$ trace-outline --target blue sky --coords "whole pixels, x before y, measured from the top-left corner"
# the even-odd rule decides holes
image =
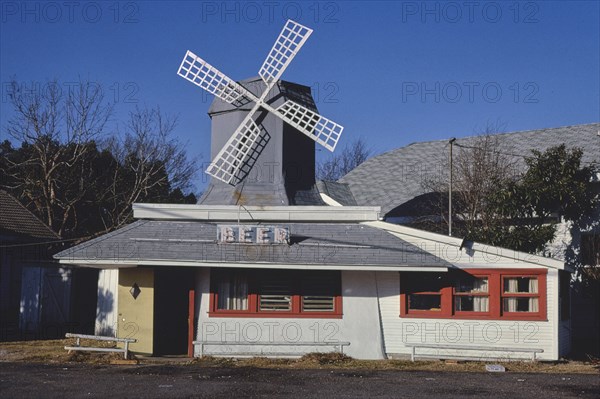
[[[363,136],[377,154],[417,141],[458,137],[475,134],[488,122],[503,121],[510,131],[596,122],[600,120],[600,9],[598,1],[577,1],[377,2],[223,2],[219,1],[185,2],[131,1],[27,2],[5,1],[1,2],[0,75],[2,83],[1,122],[4,127],[12,112],[6,98],[6,84],[13,76],[25,85],[42,84],[54,77],[65,83],[87,79],[104,85],[106,98],[115,103],[115,115],[110,127],[115,130],[134,106],[160,106],[164,112],[180,115],[176,136],[188,145],[189,154],[209,163],[210,122],[207,113],[211,97],[175,74],[186,49],[191,50],[237,81],[255,75],[286,20],[291,18],[314,29],[313,34],[284,74],[283,79],[311,86],[320,112],[346,127],[340,146]],[[200,175],[196,181],[197,189],[203,189],[207,179]],[[321,159],[326,151],[317,153]]]

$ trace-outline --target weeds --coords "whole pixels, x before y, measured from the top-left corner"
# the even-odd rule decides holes
[[[337,365],[352,362],[354,359],[342,353],[334,352],[327,353],[313,352],[314,353],[309,353],[301,357],[299,360],[300,363],[315,363],[321,365]]]

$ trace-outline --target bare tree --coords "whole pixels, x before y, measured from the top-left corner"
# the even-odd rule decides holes
[[[112,172],[111,184],[106,188],[105,195],[110,206],[107,210],[104,222],[106,231],[113,230],[129,222],[132,217],[132,204],[150,198],[154,201],[168,200],[169,194],[174,190],[185,191],[190,188],[192,180],[198,169],[196,160],[188,158],[185,145],[171,136],[177,125],[177,118],[162,113],[159,107],[151,109],[137,109],[129,114],[129,118],[126,124],[126,132],[118,137],[113,137],[106,143],[106,147],[118,161]]]
[[[453,143],[457,150],[453,156],[453,184],[452,188],[453,198],[453,221],[457,222],[457,227],[462,234],[476,229],[489,230],[500,220],[495,209],[488,201],[496,191],[506,182],[517,178],[518,174],[517,164],[519,160],[508,153],[501,136],[494,134],[502,127],[497,123],[488,125],[484,128],[483,134],[468,143],[463,145],[460,141]],[[446,157],[439,162],[443,165],[440,170],[448,173],[428,175],[422,180],[422,186],[427,191],[441,194],[434,199],[439,202],[430,204],[431,208],[440,210],[438,214],[443,218],[444,225],[448,223],[447,193],[449,192],[449,159]]]
[[[54,81],[33,90],[25,90],[14,80],[9,87],[9,97],[15,113],[7,122],[6,131],[22,147],[15,149],[9,141],[0,142],[0,186],[11,192],[61,236],[82,238],[113,230],[131,221],[133,202],[195,202],[194,194],[186,195],[197,168],[195,159],[188,159],[184,145],[176,140],[172,135],[177,123],[176,118],[165,115],[158,109],[137,109],[130,113],[123,135],[107,135],[106,128],[113,107],[104,101],[101,85],[89,82],[66,86]]]
[[[93,82],[81,81],[76,85],[62,86],[55,80],[29,91],[14,80],[8,86],[8,98],[14,109],[14,114],[7,123],[6,130],[9,135],[28,149],[28,156],[21,159],[3,159],[6,166],[5,174],[10,177],[11,189],[19,190],[22,199],[29,203],[40,217],[61,236],[67,224],[72,223],[75,216],[75,204],[85,196],[87,186],[84,181],[68,181],[65,177],[69,169],[81,167],[81,161],[90,150],[89,143],[105,133],[106,124],[112,112],[112,105],[104,101],[101,87]],[[33,173],[21,173],[25,169],[31,169]]]
[[[369,158],[372,154],[372,150],[361,137],[350,144],[345,146],[343,150],[338,154],[333,156],[324,162],[318,163],[317,166],[317,178],[320,180],[336,181],[354,169]]]

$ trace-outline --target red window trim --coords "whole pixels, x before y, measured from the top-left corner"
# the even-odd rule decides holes
[[[318,318],[341,319],[343,315],[342,308],[341,281],[341,273],[335,272],[327,271],[330,275],[334,273],[338,276],[338,280],[336,290],[334,297],[334,311],[330,312],[304,311],[301,310],[302,295],[298,294],[292,295],[292,307],[291,311],[258,311],[258,303],[260,294],[256,293],[255,288],[260,277],[260,273],[252,277],[249,277],[248,310],[229,310],[217,309],[218,299],[218,294],[214,289],[215,285],[214,280],[214,270],[211,270],[210,294],[209,299],[209,317],[259,318]],[[305,276],[312,272],[319,273],[319,271],[306,271],[286,270],[281,273],[295,273],[294,279],[299,283],[303,282],[306,278]],[[234,269],[241,271],[245,269]]]
[[[547,269],[464,269],[460,270],[476,277],[488,277],[489,312],[454,312],[454,283],[442,288],[439,292],[441,296],[441,311],[413,310],[408,310],[408,295],[405,290],[405,286],[401,282],[400,305],[400,318],[426,318],[459,319],[509,320],[538,321],[547,321]],[[502,312],[503,286],[503,277],[538,277],[538,294],[520,294],[527,297],[539,297],[539,311],[535,313],[515,312]],[[451,277],[451,270],[447,276]]]
[[[449,315],[452,317],[459,318],[473,318],[474,315],[477,318],[485,318],[483,319],[493,318],[492,307],[492,299],[491,301],[492,293],[491,287],[493,279],[491,279],[489,274],[484,274],[475,272],[471,270],[464,270],[474,277],[486,277],[488,280],[488,293],[482,293],[456,292],[455,284],[451,288],[451,293],[452,297],[451,310],[454,313]],[[454,310],[455,304],[455,298],[461,296],[473,296],[488,297],[488,312],[463,311],[458,311]]]

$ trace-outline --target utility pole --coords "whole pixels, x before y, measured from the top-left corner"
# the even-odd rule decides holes
[[[448,209],[448,235],[452,237],[452,200],[453,178],[453,145],[456,140],[454,137],[449,140],[450,149],[449,150],[449,166],[450,164],[449,176]]]

